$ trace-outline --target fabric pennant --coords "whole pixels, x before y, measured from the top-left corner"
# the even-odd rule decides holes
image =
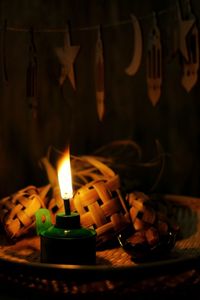
[[[180,8],[178,5],[178,15],[180,27],[183,22],[187,22],[188,26],[187,30],[179,33],[183,35],[181,35],[180,38],[183,42],[181,43],[185,45],[184,49],[184,53],[182,50],[181,53],[183,57],[182,62],[182,72],[181,83],[184,88],[187,92],[190,92],[191,90],[197,82],[198,78],[199,60],[199,33],[195,16],[192,14],[191,9],[190,3],[191,2],[187,1],[187,11],[186,13],[187,17],[183,20],[181,16]]]
[[[3,47],[2,52],[3,55],[2,56],[3,73],[3,77],[5,82],[8,83],[8,79],[7,64],[7,59],[6,46],[7,42],[6,44],[7,28],[7,20],[4,21],[3,32],[2,47]]]
[[[96,44],[95,61],[95,75],[96,95],[96,101],[98,117],[100,121],[102,121],[105,113],[105,100],[104,81],[104,62],[103,49],[103,45],[101,37],[101,31],[99,27],[98,31],[98,35]]]
[[[29,107],[31,110],[33,117],[34,118],[38,117],[37,116],[38,98],[37,100],[37,68],[38,70],[37,61],[36,48],[34,39],[33,30],[31,27],[30,33],[30,37],[29,54],[29,59],[26,76],[26,93],[29,105]]]
[[[151,102],[154,107],[157,103],[159,99],[161,94],[162,76],[162,50],[160,36],[160,31],[157,25],[156,18],[155,14],[154,13],[153,20],[153,26],[150,32],[148,40],[147,62],[147,83],[148,95]]]
[[[177,32],[176,36],[175,37],[176,41],[175,41],[177,50],[175,48],[176,52],[178,49],[186,61],[189,61],[189,57],[187,43],[187,37],[195,22],[195,19],[193,18],[183,19],[181,13],[179,5],[177,1],[177,12],[178,24],[176,32]]]
[[[184,61],[183,64],[183,71],[181,81],[182,86],[184,87],[187,92],[190,92],[197,82],[198,78],[199,60],[199,34],[197,26],[195,25],[191,31],[188,40],[188,47],[189,61]]]
[[[68,25],[68,27],[65,36],[64,42],[64,46],[61,48],[57,47],[56,49],[55,47],[55,51],[60,63],[61,67],[61,71],[59,79],[59,84],[61,87],[64,83],[66,79],[66,77],[68,77],[72,86],[75,91],[76,88],[74,70],[74,62],[77,56],[80,49],[80,46],[71,46],[69,27]]]

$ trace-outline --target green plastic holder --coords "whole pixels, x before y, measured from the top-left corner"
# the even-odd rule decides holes
[[[54,226],[51,222],[51,218],[50,213],[48,209],[40,208],[36,213],[36,226],[37,234],[40,235],[41,246],[40,253],[40,258],[41,262],[48,263],[61,264],[84,265],[90,265],[96,263],[96,232],[95,230],[83,227],[80,224],[80,215],[76,213],[64,214],[66,213],[60,213],[56,215],[56,223]]]

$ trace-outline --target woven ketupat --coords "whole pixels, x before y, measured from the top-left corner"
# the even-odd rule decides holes
[[[146,223],[151,224],[155,223],[154,222],[156,217],[156,213],[149,203],[150,201],[150,197],[144,193],[139,191],[134,191],[127,195],[127,199],[126,199],[130,207],[129,211],[131,220],[133,224],[133,226],[136,231],[144,228]]]
[[[34,186],[29,186],[21,190],[20,190],[12,195],[1,199],[0,204],[0,219],[6,232],[10,238],[18,237],[28,232],[30,228],[34,225],[35,221],[35,212],[44,205],[43,201],[41,199],[38,189]]]
[[[100,244],[113,238],[113,234],[121,231],[129,225],[130,223],[129,213],[122,197],[119,190],[120,184],[119,177],[117,175],[113,176],[113,177],[101,180],[96,180],[89,183],[79,189],[75,194],[73,200],[72,199],[74,208],[80,215],[81,220],[81,224],[86,227],[91,227],[95,229],[97,233],[97,243]]]

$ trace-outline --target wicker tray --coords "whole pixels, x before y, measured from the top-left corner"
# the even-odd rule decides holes
[[[197,285],[200,281],[199,269],[200,265],[200,199],[182,196],[172,195],[166,195],[162,197],[164,201],[170,204],[174,216],[181,229],[180,237],[176,243],[175,247],[168,257],[159,260],[137,264],[132,261],[130,256],[120,247],[97,251],[97,261],[95,266],[85,266],[59,265],[43,264],[39,262],[39,251],[29,243],[29,245],[21,243],[21,246],[17,248],[6,245],[5,237],[1,235],[0,258],[0,281],[10,284],[51,295],[66,295],[75,296],[101,294],[105,294],[113,293],[117,295],[135,293],[143,291],[147,293],[150,291],[165,291],[170,289],[186,287],[188,284]]]

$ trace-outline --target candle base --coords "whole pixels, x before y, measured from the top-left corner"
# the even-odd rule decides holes
[[[79,236],[80,232],[79,233],[73,232],[74,237],[66,238],[57,237],[41,236],[41,262],[46,263],[60,264],[81,265],[91,265],[96,263],[96,240],[94,235],[90,235],[83,237]]]
[[[80,215],[76,213],[67,214],[61,213],[56,215],[56,222],[55,226],[51,225],[47,230],[41,232],[40,235],[41,246],[40,257],[41,262],[46,263],[62,264],[83,265],[90,265],[96,263],[96,234],[95,230],[90,229],[81,227],[80,222]]]
[[[77,213],[72,213],[68,214],[62,213],[58,213],[56,216],[56,224],[55,226],[59,228],[66,229],[75,229],[80,228],[80,215]]]

